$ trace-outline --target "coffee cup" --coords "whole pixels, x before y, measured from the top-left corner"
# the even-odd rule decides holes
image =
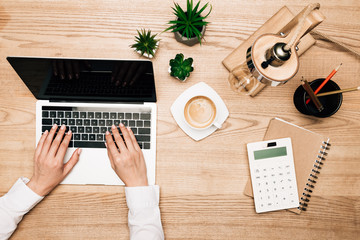
[[[189,127],[194,129],[201,130],[206,129],[213,125],[218,128],[221,128],[222,124],[218,122],[217,115],[217,109],[215,104],[210,98],[205,96],[199,95],[200,96],[195,96],[189,99],[186,103],[184,107],[184,115],[185,121]]]

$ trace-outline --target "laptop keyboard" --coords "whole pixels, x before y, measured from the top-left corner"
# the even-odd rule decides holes
[[[105,134],[107,130],[111,133],[111,126],[116,125],[120,133],[119,124],[122,123],[127,127],[129,126],[132,130],[136,138],[141,149],[150,149],[151,121],[151,112],[126,112],[119,111],[100,109],[87,107],[82,108],[78,107],[66,107],[42,106],[42,132],[50,130],[53,124],[64,125],[68,128],[66,131],[71,130],[73,134],[69,147],[79,148],[106,148],[105,144]]]

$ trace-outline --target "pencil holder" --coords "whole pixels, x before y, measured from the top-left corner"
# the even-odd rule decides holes
[[[321,118],[329,117],[336,113],[339,109],[342,103],[343,98],[342,93],[335,94],[326,96],[323,96],[318,98],[324,108],[320,113],[311,100],[310,103],[306,104],[306,101],[309,96],[301,85],[296,89],[293,98],[294,104],[297,110],[302,113],[308,115],[312,115]],[[332,91],[336,90],[340,90],[340,88],[333,80],[329,80],[319,92],[319,93]],[[324,77],[313,81],[309,83],[314,92],[319,85],[324,81]]]

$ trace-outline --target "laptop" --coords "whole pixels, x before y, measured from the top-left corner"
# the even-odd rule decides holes
[[[105,144],[105,134],[107,130],[111,132],[111,128],[113,124],[117,126],[122,123],[132,129],[144,155],[147,169],[148,181],[150,185],[155,184],[156,142],[156,95],[153,66],[151,61],[143,60],[86,59],[27,57],[7,57],[8,61],[27,87],[38,100],[36,104],[36,142],[38,142],[43,132],[50,129],[53,124],[64,125],[74,133],[64,160],[66,162],[77,148],[82,148],[82,152],[78,163],[61,184],[89,184],[124,185],[111,167]]]

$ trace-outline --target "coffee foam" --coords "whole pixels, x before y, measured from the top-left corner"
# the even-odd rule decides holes
[[[214,120],[216,116],[216,108],[214,103],[208,98],[204,96],[196,96],[189,100],[185,106],[184,111],[184,115],[187,122],[192,126],[196,128],[204,128],[210,125]]]

